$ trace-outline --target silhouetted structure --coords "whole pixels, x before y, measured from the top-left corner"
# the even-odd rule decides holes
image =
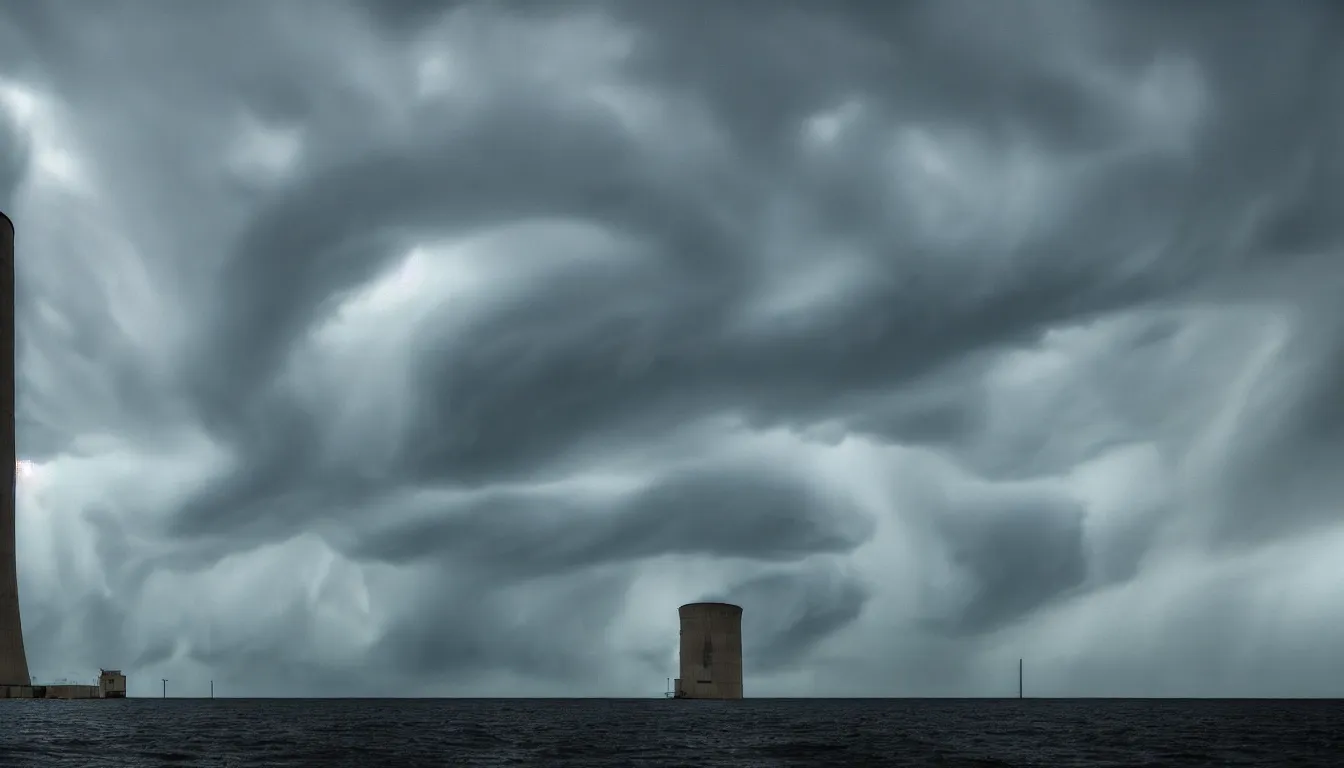
[[[675,697],[694,699],[743,699],[743,679],[741,621],[743,610],[740,606],[724,603],[692,603],[680,607],[680,677],[675,682]]]
[[[0,360],[4,367],[0,374],[0,396],[5,406],[4,425],[0,429],[0,459],[9,469],[9,482],[0,504],[0,686],[27,686],[31,683],[24,645],[20,615],[17,576],[16,543],[15,488],[17,463],[14,414],[15,398],[15,299],[14,228],[11,220],[0,211],[0,301],[4,302],[0,310]]]
[[[32,685],[23,640],[18,591],[16,539],[16,484],[18,467],[15,428],[15,282],[14,227],[12,221],[0,211],[0,298],[3,302],[0,312],[0,362],[4,367],[0,374],[0,394],[5,406],[5,423],[0,429],[0,458],[9,468],[9,486],[0,503],[0,699],[14,698],[87,699],[124,698],[126,693],[126,679],[118,670],[101,670],[98,685],[63,683],[51,685]]]

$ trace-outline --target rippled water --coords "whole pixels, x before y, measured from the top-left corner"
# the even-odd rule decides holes
[[[1025,766],[1344,765],[1344,701],[1002,700],[750,700],[735,702],[640,700],[236,700],[130,699],[119,701],[0,701],[0,766],[310,766],[384,766],[474,765],[485,766],[703,766],[870,765]]]

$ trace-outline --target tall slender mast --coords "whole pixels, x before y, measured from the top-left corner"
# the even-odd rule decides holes
[[[1023,698],[1023,659],[1019,658],[1019,698]]]
[[[31,682],[23,641],[19,607],[16,553],[15,485],[17,464],[14,415],[15,395],[15,304],[14,227],[9,218],[0,211],[0,303],[0,365],[0,398],[3,402],[5,423],[0,428],[0,461],[8,470],[8,487],[0,500],[0,686],[28,686]]]

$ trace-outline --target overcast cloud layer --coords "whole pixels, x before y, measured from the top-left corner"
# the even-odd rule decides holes
[[[468,3],[311,0],[199,3],[0,0],[0,205],[18,225],[19,567],[29,657],[37,678],[89,678],[100,665],[127,670],[132,694],[204,695],[212,678],[222,695],[657,695],[676,670],[678,604],[722,598],[743,604],[748,695],[1015,695],[1018,657],[1035,695],[1344,695],[1344,18],[1334,2],[720,2]]]

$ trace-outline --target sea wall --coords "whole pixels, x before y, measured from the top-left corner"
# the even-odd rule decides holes
[[[101,698],[99,686],[93,685],[82,685],[63,684],[45,686],[45,698],[52,699],[96,699]]]
[[[69,700],[98,699],[102,698],[99,686],[92,685],[60,684],[43,686],[0,686],[0,699],[56,699]]]

